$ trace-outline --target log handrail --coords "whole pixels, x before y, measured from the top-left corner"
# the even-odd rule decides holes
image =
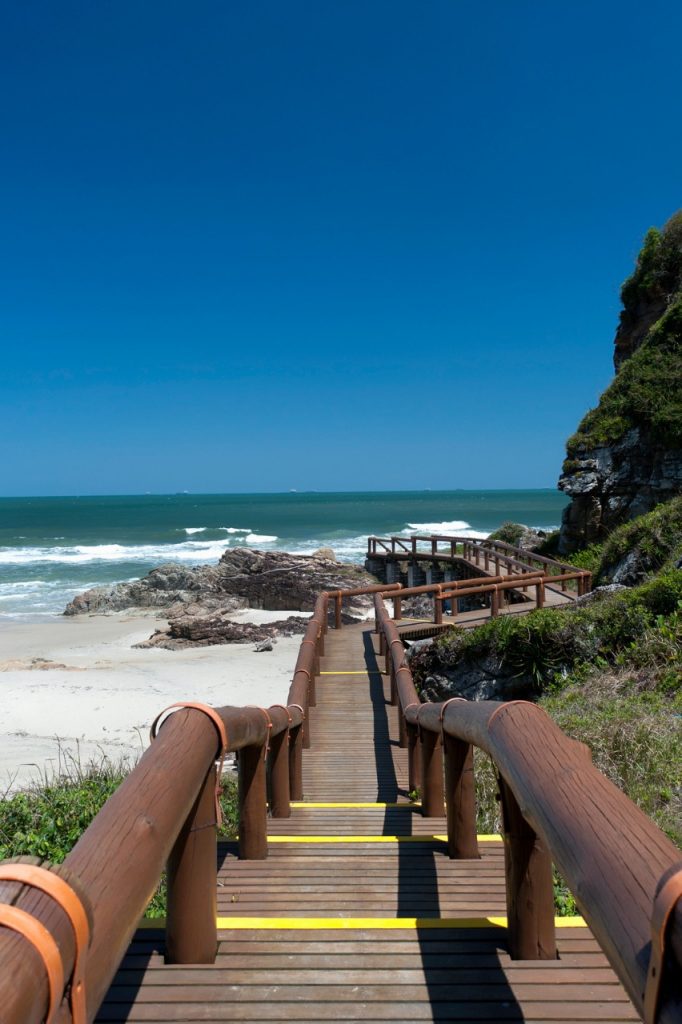
[[[386,649],[393,697],[398,706],[401,745],[409,747],[410,786],[417,777],[423,782],[422,805],[431,814],[442,813],[443,780],[440,768],[432,769],[438,736],[444,747],[449,849],[451,856],[475,856],[475,816],[471,774],[462,770],[473,744],[490,755],[499,774],[505,824],[508,925],[512,955],[546,957],[551,934],[548,908],[551,895],[551,876],[548,872],[548,852],[574,894],[581,911],[639,1013],[643,1012],[651,945],[652,914],[658,891],[680,864],[680,851],[621,791],[593,766],[588,748],[566,736],[538,706],[528,701],[497,702],[456,700],[421,703],[395,626],[379,594],[375,596],[376,623]],[[679,971],[682,964],[682,909],[678,903],[668,923],[669,962],[663,985],[664,997],[655,1016],[656,1024],[676,1024],[682,1011]],[[425,755],[423,737],[431,736]]]

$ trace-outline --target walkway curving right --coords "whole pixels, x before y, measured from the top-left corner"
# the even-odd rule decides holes
[[[304,753],[305,802],[293,806],[291,819],[269,820],[269,855],[267,861],[238,861],[235,843],[219,844],[219,953],[214,966],[164,966],[162,931],[139,930],[98,1016],[98,1021],[444,1021],[623,1022],[640,1020],[588,928],[575,920],[558,930],[558,961],[512,961],[505,950],[503,846],[498,836],[480,839],[481,859],[455,862],[447,857],[444,819],[422,818],[419,807],[408,800],[406,752],[397,746],[397,711],[388,704],[389,688],[370,623],[328,632],[311,718],[312,748]]]

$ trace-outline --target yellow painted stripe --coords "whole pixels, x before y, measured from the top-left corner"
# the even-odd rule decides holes
[[[440,842],[447,842],[447,835],[407,835],[403,836],[391,835],[312,835],[306,836],[268,835],[268,843],[307,843],[311,844],[342,843],[402,843],[435,841]],[[478,835],[477,840],[484,842],[491,842],[502,843],[502,837],[498,835]]]
[[[507,916],[496,916],[473,918],[290,918],[264,917],[219,917],[216,922],[218,930],[244,930],[248,929],[261,930],[348,930],[371,929],[394,930],[439,929],[507,928]],[[588,928],[583,917],[556,917],[555,928]],[[139,921],[138,929],[164,929],[166,925],[166,918],[146,919]]]
[[[475,918],[298,918],[217,917],[217,927],[224,929],[254,929],[273,930],[277,929],[308,930],[334,929],[340,930],[375,929],[391,930],[438,929],[507,928],[507,916],[491,916]],[[555,918],[555,927],[588,927],[581,917]]]
[[[406,808],[421,807],[421,802],[417,801],[400,803],[368,802],[292,802],[290,806],[293,808],[311,808],[315,809],[336,808],[397,808],[395,807]]]

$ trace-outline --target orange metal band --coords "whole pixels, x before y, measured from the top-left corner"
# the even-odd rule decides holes
[[[651,945],[651,953],[644,996],[644,1024],[656,1024],[658,1016],[658,1007],[664,968],[666,930],[671,916],[677,903],[682,897],[682,865],[668,879],[657,894],[654,900],[651,927],[652,938]]]
[[[215,759],[219,764],[216,772],[215,795],[216,824],[219,829],[223,822],[220,802],[221,790],[221,779],[225,758],[228,748],[228,736],[226,728],[221,718],[215,709],[205,704],[196,702],[177,702],[162,710],[155,718],[150,729],[150,739],[154,740],[158,732],[160,720],[165,713],[177,709],[186,709],[199,710],[208,716],[216,727],[220,740],[220,746]]]
[[[19,882],[40,889],[57,902],[69,918],[74,932],[75,944],[74,964],[71,977],[70,1002],[73,1024],[86,1024],[86,1003],[84,982],[85,956],[90,940],[90,930],[87,916],[79,897],[69,884],[58,875],[42,867],[23,863],[0,864],[0,880]]]
[[[285,711],[287,715],[288,719],[288,724],[290,725],[292,721],[291,715],[289,714],[288,707],[281,704],[274,704],[270,707],[275,708],[279,708]]]
[[[0,903],[0,924],[17,932],[33,945],[43,961],[47,975],[49,991],[49,1001],[45,1024],[51,1024],[61,1003],[65,985],[61,956],[57,945],[52,935],[41,922],[28,913],[16,907]]]
[[[440,714],[440,721],[443,722],[444,718],[445,711],[448,705],[456,701],[465,701],[465,698],[459,697],[452,697],[447,700],[442,704]]]
[[[266,721],[266,727],[268,731],[266,735],[266,739],[264,747],[264,759],[266,758],[270,748],[270,730],[272,729],[273,725],[269,712],[267,709],[261,706],[251,705],[246,706],[259,711],[265,715]]]

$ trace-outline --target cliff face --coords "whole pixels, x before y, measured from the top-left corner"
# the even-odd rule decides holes
[[[606,536],[616,525],[642,514],[682,492],[682,210],[660,231],[652,228],[647,235],[633,275],[624,283],[621,295],[623,306],[615,339],[614,358],[616,377],[601,397],[598,407],[588,412],[569,441],[559,487],[572,498],[562,520],[560,551],[566,553]]]

